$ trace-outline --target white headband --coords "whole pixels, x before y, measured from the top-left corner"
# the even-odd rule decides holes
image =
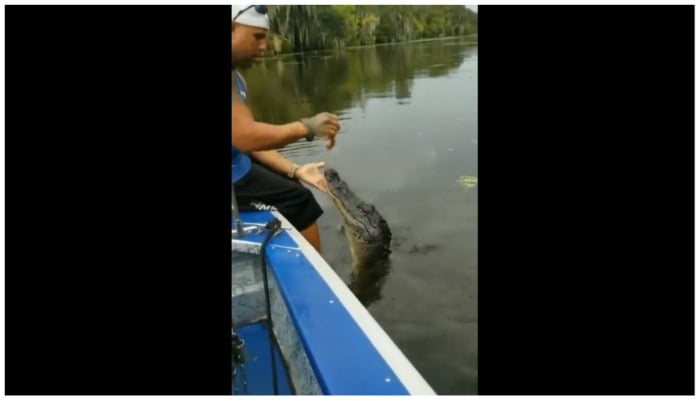
[[[264,29],[269,31],[269,18],[267,14],[262,14],[257,12],[254,7],[250,7],[236,18],[235,22],[240,24]],[[249,6],[232,5],[232,19],[242,10]]]

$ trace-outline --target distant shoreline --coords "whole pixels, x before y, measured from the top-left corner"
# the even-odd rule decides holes
[[[474,34],[453,36],[421,39],[417,39],[406,41],[402,41],[368,45],[361,45],[338,48],[314,50],[305,52],[300,52],[282,53],[261,57],[261,59],[270,60],[284,57],[292,55],[317,54],[318,53],[345,50],[349,50],[372,47],[376,47],[399,44],[402,43],[414,43],[445,40],[459,38],[478,37],[478,32]]]

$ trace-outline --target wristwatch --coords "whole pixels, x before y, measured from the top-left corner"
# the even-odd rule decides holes
[[[310,130],[309,129],[305,137],[307,141],[311,142],[315,138],[315,134]]]

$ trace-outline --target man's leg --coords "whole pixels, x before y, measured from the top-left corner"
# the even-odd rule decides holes
[[[321,251],[320,237],[317,223],[315,222],[305,229],[300,232],[305,239],[320,253]]]
[[[291,223],[316,250],[320,252],[320,238],[317,221],[323,212],[309,189],[304,187],[299,181],[293,180],[271,171],[265,167],[254,162],[249,173],[239,182],[234,185],[240,211],[255,210],[262,206],[268,205],[273,206],[288,219]],[[302,231],[301,227],[306,227]]]

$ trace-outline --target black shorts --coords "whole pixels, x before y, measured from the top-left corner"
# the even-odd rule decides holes
[[[323,211],[310,190],[304,186],[298,181],[276,173],[254,161],[251,164],[251,170],[234,185],[236,200],[241,211],[269,210],[271,206],[275,208],[299,231],[306,229],[315,222],[322,215]]]

